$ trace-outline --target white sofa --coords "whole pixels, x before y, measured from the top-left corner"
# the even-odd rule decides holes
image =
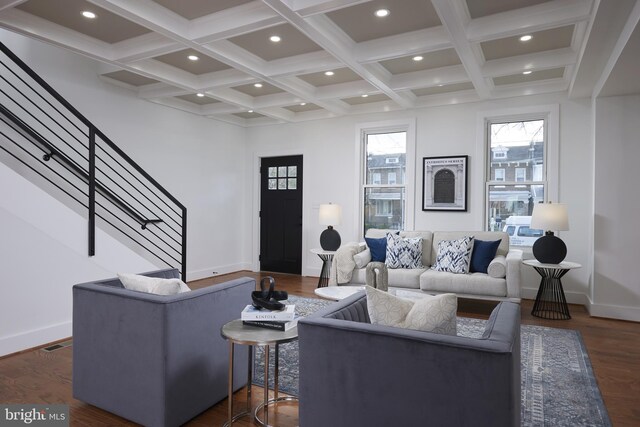
[[[388,269],[388,282],[390,290],[400,296],[413,292],[425,292],[430,294],[447,293],[454,293],[462,297],[478,299],[520,301],[520,268],[522,261],[522,251],[509,248],[509,235],[504,232],[466,231],[400,231],[400,237],[422,237],[422,260],[423,268],[413,269]],[[430,267],[436,262],[438,243],[443,240],[451,240],[461,238],[465,236],[472,236],[476,239],[487,241],[501,240],[494,262],[500,262],[504,267],[505,277],[492,277],[488,274],[480,273],[457,274],[432,270]],[[347,285],[359,285],[366,284],[366,266],[362,268],[354,268],[351,280]],[[392,230],[369,229],[366,237],[378,238],[385,237],[387,232],[396,232]]]

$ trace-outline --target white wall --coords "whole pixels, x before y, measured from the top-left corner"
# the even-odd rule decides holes
[[[589,122],[591,110],[589,100],[571,101],[563,95],[556,94],[419,109],[272,126],[255,127],[248,130],[247,162],[255,163],[257,157],[287,154],[294,151],[304,155],[305,163],[303,197],[303,275],[318,275],[321,264],[318,258],[308,251],[317,246],[322,227],[317,223],[318,205],[330,201],[343,206],[343,221],[338,228],[344,242],[358,240],[357,210],[358,206],[358,163],[356,145],[356,128],[358,123],[407,119],[416,120],[417,145],[415,160],[415,229],[440,230],[479,230],[483,226],[484,200],[483,163],[478,154],[483,151],[483,136],[478,134],[477,123],[478,117],[489,111],[556,104],[560,111],[560,149],[559,200],[569,204],[571,231],[563,232],[561,236],[568,246],[567,259],[581,264],[585,267],[567,274],[563,280],[569,302],[586,303],[591,267],[589,248],[592,212],[592,152]],[[422,171],[422,158],[427,156],[460,155],[469,154],[470,194],[468,212],[425,212],[421,211]],[[257,181],[256,169],[252,167],[247,176],[249,204],[253,203],[253,216],[251,223],[254,230],[249,255],[257,268],[257,213],[258,193],[255,188]],[[524,295],[533,299],[540,277],[531,269],[524,267]]]
[[[207,277],[215,271],[222,273],[248,268],[245,243],[246,199],[242,191],[246,174],[244,139],[246,131],[240,127],[208,119],[141,100],[132,91],[105,83],[98,76],[99,64],[92,60],[0,29],[0,39],[13,51],[188,208],[188,280]],[[1,181],[2,190],[12,196],[17,209],[28,208],[33,219],[26,221],[23,214],[0,208],[0,225],[2,229],[0,244],[0,265],[5,279],[0,300],[0,355],[67,337],[71,334],[71,284],[109,277],[120,271],[143,271],[156,268],[103,233],[97,235],[97,258],[87,258],[85,220],[52,198],[40,197],[36,206],[30,196]],[[45,230],[55,228],[73,236],[73,245]],[[46,225],[51,213],[58,210],[63,211],[61,223]],[[99,258],[109,259],[109,263],[98,263]]]
[[[0,247],[0,263],[3,275],[3,282],[0,288],[0,356],[70,336],[71,332],[71,288],[73,284],[112,276],[118,271],[145,271],[156,270],[155,266],[100,230],[95,234],[98,248],[96,256],[91,258],[87,256],[88,242],[86,219],[61,203],[5,165],[0,162],[0,233],[2,237]]]
[[[638,263],[638,243],[640,239],[640,228],[636,216],[640,210],[640,199],[638,189],[640,178],[640,169],[637,162],[640,157],[640,95],[597,98],[595,120],[596,135],[595,142],[595,235],[594,258],[593,297],[592,315],[614,317],[640,321],[640,276],[636,268]]]
[[[188,280],[211,276],[213,271],[223,273],[248,267],[243,257],[244,253],[242,231],[245,198],[239,189],[244,187],[245,170],[244,159],[245,130],[240,127],[165,107],[139,99],[134,92],[104,82],[98,76],[99,63],[90,59],[0,29],[0,39],[86,117],[91,121],[182,203],[188,208]]]

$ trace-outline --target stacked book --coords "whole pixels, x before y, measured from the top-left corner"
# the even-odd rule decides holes
[[[284,310],[271,310],[259,309],[251,305],[247,305],[241,314],[241,319],[245,325],[249,325],[253,326],[282,331],[286,331],[291,329],[297,325],[298,318],[295,314],[295,305],[291,304],[285,306]]]

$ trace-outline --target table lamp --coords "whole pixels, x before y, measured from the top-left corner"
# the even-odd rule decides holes
[[[329,226],[321,234],[320,239],[320,243],[323,250],[328,251],[335,251],[340,247],[341,241],[340,235],[332,226],[340,224],[342,210],[339,205],[331,204],[321,204],[319,210],[319,224]]]
[[[530,227],[533,229],[540,229],[545,230],[545,235],[537,239],[533,245],[532,249],[534,257],[541,263],[550,264],[558,264],[564,260],[567,250],[565,243],[550,230],[563,231],[569,230],[568,216],[566,205],[561,203],[541,203],[534,206]]]

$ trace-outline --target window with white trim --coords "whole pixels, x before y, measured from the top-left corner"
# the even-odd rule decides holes
[[[383,132],[377,130],[363,131],[363,168],[362,193],[363,231],[373,228],[394,229],[405,229],[406,211],[407,184],[405,180],[405,173],[407,165],[407,130],[396,129]],[[383,174],[387,177],[386,183],[381,182]]]
[[[396,172],[389,172],[387,176],[387,183],[392,185],[395,184],[396,184]]]
[[[525,119],[505,117],[486,121],[486,138],[488,157],[486,176],[486,195],[487,229],[493,231],[510,230],[510,244],[517,246],[531,246],[540,234],[535,230],[528,231],[526,236],[512,232],[519,227],[529,229],[530,220],[534,204],[545,201],[548,184],[546,175],[547,137],[547,116],[542,114],[537,117],[534,115]]]

